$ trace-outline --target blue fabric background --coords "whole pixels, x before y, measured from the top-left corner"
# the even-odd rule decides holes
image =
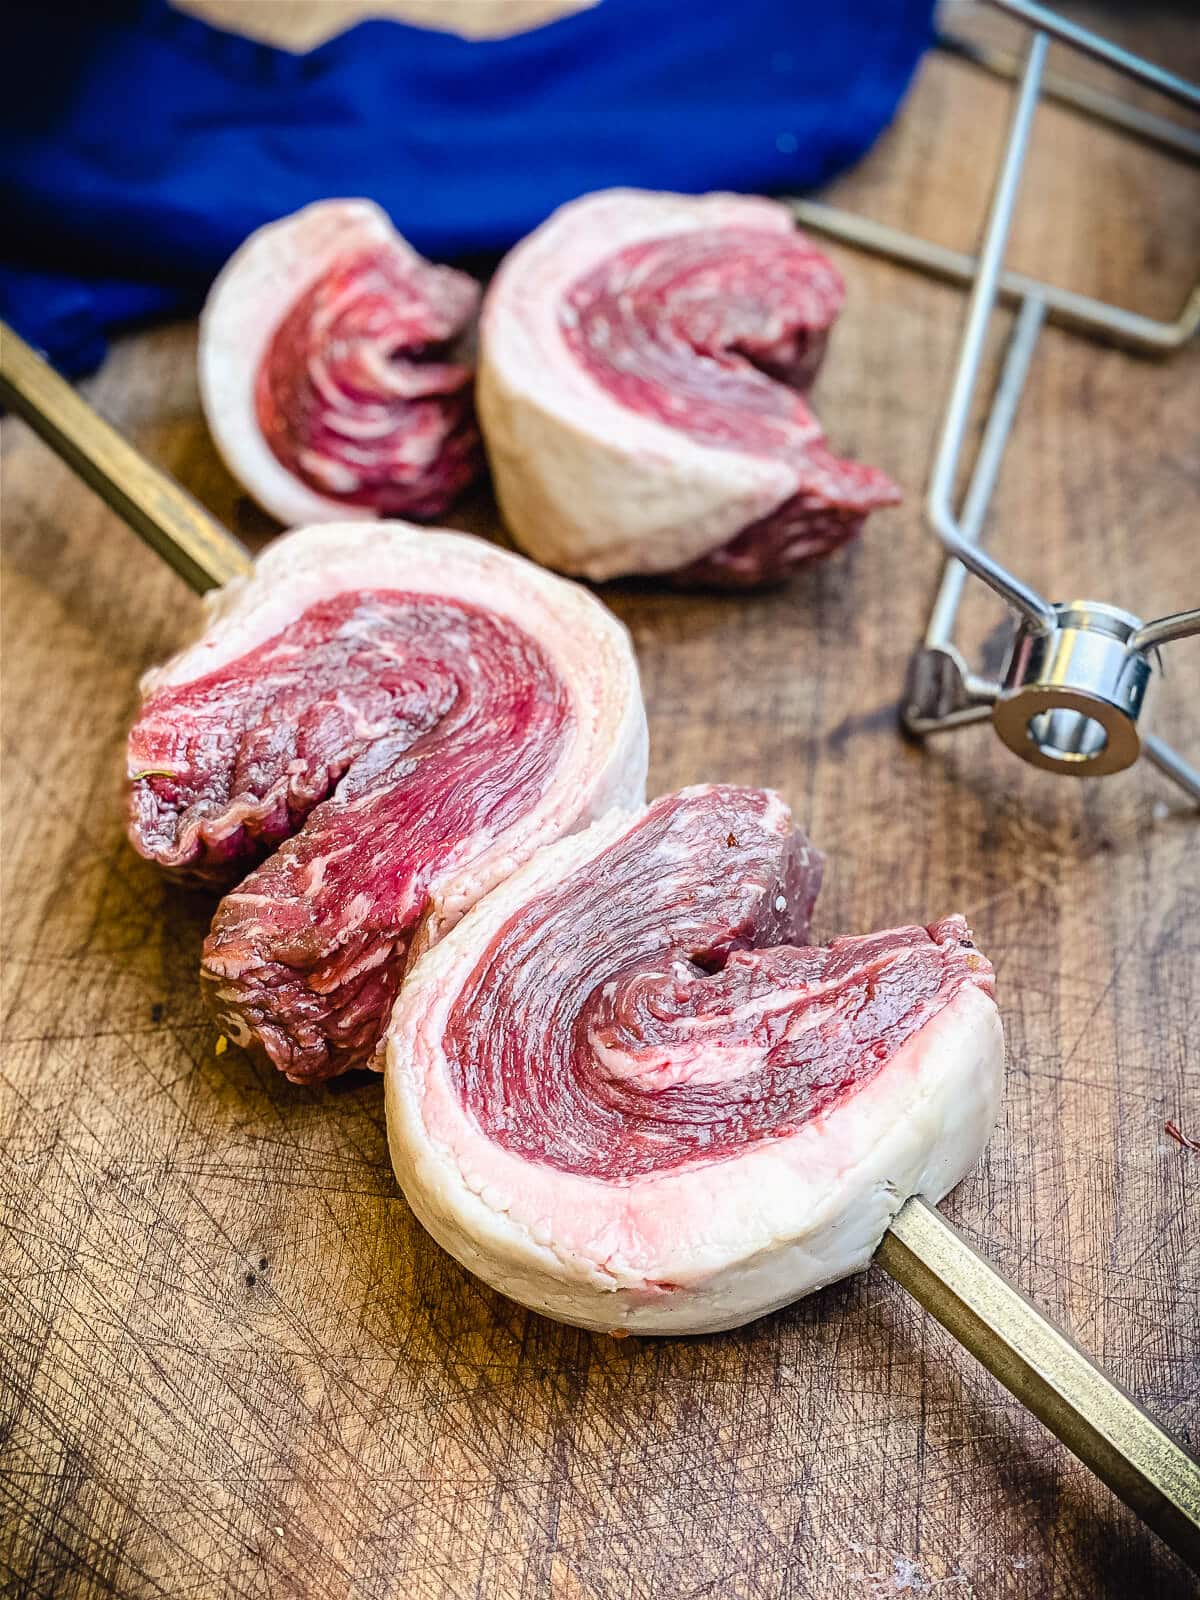
[[[855,160],[887,124],[931,35],[931,0],[857,0],[842,5],[801,0],[604,0],[594,9],[515,38],[480,43],[383,22],[365,22],[306,56],[297,56],[220,32],[155,0],[20,0],[5,7],[6,92],[0,104],[0,193],[6,229],[0,257],[0,312],[68,371],[85,371],[103,357],[105,333],[138,320],[192,308],[223,261],[251,230],[318,197],[365,194],[379,201],[418,249],[440,261],[504,249],[564,200],[613,183],[691,191],[722,187],[770,192],[810,187]]]

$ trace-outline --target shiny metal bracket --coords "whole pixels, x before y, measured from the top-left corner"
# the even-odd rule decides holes
[[[1022,70],[1009,132],[977,259],[959,255],[866,219],[810,202],[793,202],[796,217],[809,228],[971,286],[958,360],[931,475],[925,512],[948,555],[924,639],[910,664],[901,720],[907,732],[918,738],[989,719],[1012,753],[1045,771],[1096,778],[1125,770],[1143,755],[1200,804],[1200,772],[1140,724],[1164,644],[1200,632],[1200,608],[1146,622],[1117,606],[1092,600],[1048,601],[980,546],[982,531],[1030,363],[1048,318],[1149,354],[1169,354],[1200,329],[1200,286],[1174,321],[1162,322],[1002,269],[1038,99],[1046,86],[1045,59],[1052,36],[1188,106],[1200,109],[1200,88],[1025,0],[988,0],[1035,29]],[[954,642],[954,628],[968,572],[988,585],[1016,613],[1016,626],[1002,674],[994,679],[973,672]],[[991,316],[999,296],[1019,303],[1004,365],[961,510],[954,509],[954,489]],[[1200,154],[1200,143],[1191,131],[1058,79],[1049,91],[1085,112],[1187,155]],[[1010,74],[1010,58],[974,46],[959,49],[991,70]]]

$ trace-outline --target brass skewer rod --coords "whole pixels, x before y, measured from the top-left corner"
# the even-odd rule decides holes
[[[877,1262],[1190,1564],[1200,1570],[1200,1465],[1023,1295],[981,1257],[940,1213],[915,1196],[902,1207],[876,1254]],[[0,324],[0,396],[31,423],[44,440],[181,575],[200,591],[245,573],[252,566],[249,552],[167,476],[154,469],[8,328]]]
[[[876,1261],[1195,1570],[1200,1570],[1200,1464],[1010,1282],[991,1266],[941,1213],[916,1196],[903,1205],[877,1252]]]
[[[253,563],[250,552],[170,477],[153,466],[105,421],[72,387],[5,323],[0,322],[0,401],[22,417],[67,464],[196,591],[203,592],[251,571]]]

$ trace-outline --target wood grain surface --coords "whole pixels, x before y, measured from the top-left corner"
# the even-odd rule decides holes
[[[380,1081],[363,1073],[308,1091],[216,1043],[195,979],[210,900],[169,887],[124,842],[120,771],[140,673],[190,636],[197,601],[17,423],[4,424],[4,808],[0,1590],[26,1597],[354,1597],[358,1600],[631,1600],[635,1597],[1177,1596],[1195,1592],[1179,1563],[878,1271],[729,1335],[678,1341],[593,1338],[524,1313],[473,1281],[425,1237],[398,1194],[386,1157]],[[687,597],[632,583],[604,591],[635,634],[650,712],[654,791],[705,778],[778,785],[831,857],[819,936],[964,910],[997,966],[1011,1052],[1005,1114],[981,1167],[946,1204],[957,1223],[1186,1441],[1200,1438],[1199,1155],[1167,1134],[1167,1122],[1200,1139],[1200,821],[1149,767],[1088,785],[1027,770],[982,727],[922,750],[899,739],[895,707],[936,574],[919,502],[963,304],[958,291],[839,250],[851,294],[817,398],[835,442],[889,468],[910,494],[850,552],[759,598]],[[1148,615],[1197,601],[1197,349],[1157,366],[1052,330],[1045,335],[996,502],[993,543],[1050,595],[1111,598]],[[1014,259],[1059,281],[1170,315],[1183,300],[1199,242],[1195,171],[1051,108],[1043,113]],[[962,248],[972,244],[1006,112],[1007,90],[963,63],[930,59],[898,124],[834,197]],[[196,403],[191,325],[122,341],[87,392],[145,450],[253,542],[270,530],[219,466]],[[1158,729],[1200,755],[1196,643],[1174,645],[1156,708]],[[1200,70],[1194,20],[1141,10],[1125,36],[1180,70]],[[994,659],[1002,641],[1001,612],[973,586],[966,637]],[[459,522],[495,529],[483,496]]]

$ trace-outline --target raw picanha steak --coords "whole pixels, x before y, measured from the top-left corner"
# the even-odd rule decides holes
[[[779,578],[804,559],[827,554],[854,537],[870,510],[897,502],[899,493],[883,472],[833,455],[803,393],[812,379],[843,298],[842,279],[777,202],[725,194],[698,197],[614,189],[566,205],[508,255],[486,294],[480,334],[479,412],[501,509],[519,545],[545,564],[597,580],[630,573],[673,573],[683,581],[741,587]]]
[[[483,459],[472,399],[473,368],[462,348],[471,336],[481,290],[469,275],[427,262],[397,233],[380,207],[361,199],[320,201],[253,234],[228,262],[210,292],[200,323],[199,368],[201,395],[210,430],[230,470],[264,508],[286,525],[355,518],[438,516],[482,472]]]
[[[238,884],[222,901],[203,950],[202,975],[220,1026],[241,1045],[257,1044],[294,1080],[321,1079],[353,1066],[372,1065],[408,957],[439,939],[465,911],[539,848],[616,807],[641,803],[646,772],[646,726],[635,661],[624,627],[585,590],[473,537],[383,523],[316,526],[276,541],[259,560],[254,575],[209,597],[209,621],[199,641],[143,680],[144,705],[129,738],[130,834],[136,849],[172,872],[205,882]]]
[[[387,1110],[392,1159],[409,1203],[437,1241],[486,1281],[527,1306],[584,1327],[681,1334],[734,1326],[866,1265],[900,1204],[914,1192],[939,1200],[978,1159],[998,1114],[1004,1051],[990,964],[974,947],[962,917],[804,947],[822,864],[774,793],[749,788],[699,787],[668,796],[545,848],[478,905],[410,970],[387,1035]]]

